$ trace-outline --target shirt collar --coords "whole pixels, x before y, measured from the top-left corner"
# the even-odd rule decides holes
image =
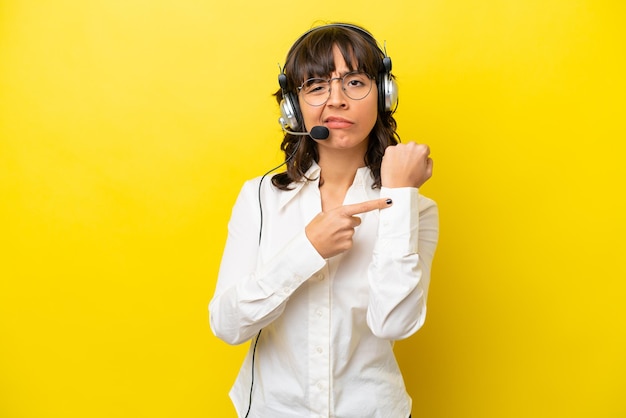
[[[309,183],[314,183],[316,187],[319,183],[319,175],[321,170],[319,166],[316,162],[313,162],[311,166],[305,174],[305,178],[311,179],[311,181],[304,180],[292,183],[292,189],[280,192],[280,199],[279,208],[281,209],[291,201],[295,196],[299,194],[302,189]]]

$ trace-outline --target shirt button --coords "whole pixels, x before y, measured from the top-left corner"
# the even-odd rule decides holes
[[[316,313],[318,317],[322,317],[323,313],[321,309],[317,309],[316,312]]]
[[[321,354],[322,352],[323,354],[323,349],[322,347],[318,347],[317,346],[316,351]]]
[[[318,273],[315,277],[315,278],[317,281],[321,281],[324,280],[325,277],[323,273]]]
[[[316,383],[318,384],[316,385],[319,390],[323,390],[324,388],[324,387],[323,383],[319,382],[320,383]]]

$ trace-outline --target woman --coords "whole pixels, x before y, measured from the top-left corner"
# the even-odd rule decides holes
[[[431,266],[438,237],[438,213],[435,203],[419,194],[419,188],[433,175],[428,146],[414,143],[399,144],[393,114],[397,92],[391,71],[391,62],[368,32],[355,25],[333,24],[313,28],[296,41],[289,52],[276,95],[282,110],[285,135],[282,145],[286,158],[286,170],[266,181],[261,177],[245,183],[234,206],[214,297],[209,306],[212,331],[230,345],[252,340],[248,354],[230,394],[239,417],[287,418],[302,417],[375,418],[409,418],[412,404],[393,353],[393,342],[413,335],[424,323]]]

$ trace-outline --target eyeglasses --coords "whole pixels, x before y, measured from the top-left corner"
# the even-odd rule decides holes
[[[372,88],[372,79],[368,74],[357,71],[346,73],[343,77],[337,77],[329,79],[313,78],[306,80],[298,89],[305,102],[312,106],[320,106],[326,103],[330,97],[332,80],[340,80],[342,89],[346,96],[353,100],[362,100],[369,94]]]

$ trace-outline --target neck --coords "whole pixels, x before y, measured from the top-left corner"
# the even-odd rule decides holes
[[[354,152],[348,153],[335,152],[325,155],[321,155],[318,164],[321,169],[321,178],[324,186],[327,187],[339,188],[347,190],[353,182],[357,169],[365,166],[364,160],[363,156],[355,156]]]

